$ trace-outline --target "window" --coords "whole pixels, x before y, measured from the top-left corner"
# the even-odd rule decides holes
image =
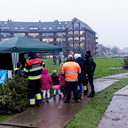
[[[48,43],[53,42],[53,38],[46,38],[42,40],[43,42]]]
[[[56,34],[58,37],[62,37],[67,34],[63,32],[60,33],[56,33]]]
[[[39,33],[28,33],[28,36],[30,36],[34,37],[39,36]]]
[[[85,41],[85,37],[80,37],[80,41]]]
[[[52,29],[52,27],[49,27],[49,29]]]
[[[40,28],[36,27],[29,27],[29,30],[38,30]]]
[[[25,33],[14,33],[14,36],[16,36],[20,35],[25,36]]]
[[[56,40],[57,42],[61,42],[61,38],[57,38]]]
[[[5,33],[1,32],[1,35],[4,37],[8,37],[12,34],[8,33]]]
[[[15,29],[18,29],[18,27],[15,27]]]
[[[79,47],[79,43],[74,43],[74,47]]]
[[[74,37],[74,41],[79,41],[79,37]]]
[[[61,43],[62,42],[67,40],[64,38],[57,38],[56,41]]]
[[[24,29],[22,26],[21,29]]]
[[[83,48],[84,48],[84,43],[80,43],[80,47]]]
[[[80,31],[80,35],[84,35],[84,31]]]
[[[84,27],[81,23],[80,25],[80,29],[84,28]]]
[[[53,36],[53,33],[42,33],[42,36],[49,37],[49,36]]]
[[[73,39],[74,38],[70,37],[69,36],[68,41],[73,41]]]
[[[11,28],[7,26],[8,27],[0,27],[4,30],[9,30]]]
[[[79,22],[77,20],[74,24],[74,29],[79,29]]]
[[[47,28],[42,28],[45,29]]]
[[[74,35],[79,35],[79,31],[74,31]]]
[[[73,35],[73,31],[69,31],[68,34],[69,35]]]
[[[73,47],[73,43],[69,43],[69,46],[70,48]]]

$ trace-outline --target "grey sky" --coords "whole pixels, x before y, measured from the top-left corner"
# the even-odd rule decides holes
[[[128,0],[0,0],[1,7],[0,8],[0,20],[3,21],[8,21],[6,20],[10,19],[13,21],[26,21],[37,22],[40,20],[43,22],[48,21],[52,21],[56,20],[63,21],[69,21],[76,17],[89,25],[93,30],[97,32],[98,39],[98,43],[107,46],[111,47],[116,46],[122,49],[124,47],[128,47]]]

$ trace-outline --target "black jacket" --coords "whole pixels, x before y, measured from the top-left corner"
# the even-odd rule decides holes
[[[77,62],[80,66],[81,68],[81,74],[78,75],[78,81],[84,81],[85,79],[85,63],[84,59],[81,58],[83,57],[79,57],[73,61]]]
[[[86,61],[85,72],[89,73],[90,72],[94,72],[95,71],[96,63],[93,61],[92,57],[89,57]]]

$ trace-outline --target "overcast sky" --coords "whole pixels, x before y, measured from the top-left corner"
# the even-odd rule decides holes
[[[27,21],[33,22],[37,22],[40,20],[43,22],[50,22],[55,20],[64,21],[70,21],[75,17],[79,19],[87,24],[96,32],[97,32],[98,39],[98,43],[107,46],[111,47],[116,46],[122,49],[124,47],[128,47],[128,0],[0,0],[0,21],[8,21],[6,20],[10,19],[13,21],[24,21],[29,22]]]

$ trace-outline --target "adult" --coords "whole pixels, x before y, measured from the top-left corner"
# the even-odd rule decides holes
[[[56,56],[53,56],[53,60],[55,67],[56,65],[56,60],[57,60]]]
[[[85,80],[85,64],[84,60],[83,60],[81,55],[79,54],[75,54],[74,56],[75,60],[74,61],[78,63],[80,65],[81,69],[81,73],[78,77],[78,83],[79,87],[78,85],[78,90],[80,90],[80,94],[79,98],[81,99],[83,95],[83,83]]]
[[[35,99],[35,95],[36,95],[37,103],[37,105],[40,105],[41,103],[41,99],[40,84],[40,80],[42,72],[43,67],[42,64],[42,60],[38,58],[36,58],[35,53],[31,51],[28,53],[29,59],[26,63],[26,65],[24,69],[25,74],[28,76],[28,87],[30,91],[29,100],[30,98],[30,104],[31,106],[35,106],[35,101],[36,103]]]
[[[73,88],[73,91],[76,104],[77,103],[79,102],[78,97],[78,74],[82,73],[81,72],[81,69],[78,63],[74,62],[73,57],[72,55],[68,55],[68,62],[67,62],[63,64],[61,72],[63,76],[64,74],[65,78],[65,85],[66,83],[65,87],[67,96],[67,99],[63,101],[66,103],[70,103],[71,95],[71,91]]]
[[[87,96],[90,97],[94,97],[95,95],[94,85],[93,80],[94,73],[96,65],[92,58],[91,51],[87,51],[85,54],[85,56],[87,63],[87,67],[85,68],[85,72],[86,71],[88,75],[88,79],[91,87],[91,93]]]
[[[74,51],[72,50],[70,50],[69,55],[72,55],[73,57],[73,61],[74,59]],[[66,61],[67,63],[68,59],[67,57]]]
[[[22,65],[21,71],[22,70],[23,70],[25,66],[26,60],[24,56],[24,53],[20,53],[19,56],[19,61]]]
[[[14,69],[15,76],[16,75],[21,76],[25,76],[24,75],[22,72],[22,65],[19,61],[17,64],[17,68]]]

